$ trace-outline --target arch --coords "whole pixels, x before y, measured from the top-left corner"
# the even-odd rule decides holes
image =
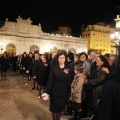
[[[12,55],[14,52],[16,55],[16,46],[14,44],[10,43],[11,44],[7,44],[6,49],[6,53],[7,51],[8,55]]]
[[[28,51],[33,53],[38,52],[39,54],[39,49],[36,45],[32,45],[31,47],[30,45],[30,50]]]

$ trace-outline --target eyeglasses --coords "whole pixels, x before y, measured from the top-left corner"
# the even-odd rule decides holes
[[[80,56],[80,58],[87,58],[84,56]]]

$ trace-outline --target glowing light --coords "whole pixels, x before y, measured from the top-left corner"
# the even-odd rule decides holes
[[[114,34],[112,34],[109,36],[113,39],[114,38]]]

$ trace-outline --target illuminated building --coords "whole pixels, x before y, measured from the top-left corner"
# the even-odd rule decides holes
[[[109,26],[111,25],[106,25],[103,23],[98,23],[94,25],[87,25],[87,27],[83,33],[82,31],[82,38],[84,38],[88,39],[88,50],[95,50],[101,52],[102,54],[109,53],[114,53],[114,47],[111,46],[113,46],[113,42],[111,41],[110,34],[111,33],[116,30],[114,29],[116,28]]]
[[[16,22],[7,21],[9,20],[7,18],[4,25],[0,29],[0,42],[4,42],[5,44],[2,49],[4,50],[2,51],[7,51],[7,53],[11,53],[15,52],[17,55],[22,53],[25,52],[29,53],[30,52],[39,51],[39,53],[49,52],[50,50],[51,49],[55,47],[58,49],[64,49],[67,51],[69,51],[69,49],[73,48],[77,51],[75,52],[78,53],[85,51],[86,53],[88,49],[88,41],[89,40],[78,37],[74,37],[66,35],[53,34],[45,33],[43,32],[40,24],[38,25],[32,25],[32,20],[31,22],[30,18],[26,19],[22,19],[19,15],[18,19],[16,19]]]

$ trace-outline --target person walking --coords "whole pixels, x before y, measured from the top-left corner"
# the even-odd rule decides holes
[[[57,55],[57,65],[54,65],[51,70],[49,76],[47,84],[45,93],[42,94],[43,99],[46,100],[50,97],[50,111],[52,112],[52,116],[53,120],[60,120],[60,119],[65,108],[66,102],[70,96],[71,81],[70,74],[70,70],[68,66],[66,64],[66,51],[64,50],[59,50],[59,53]]]

